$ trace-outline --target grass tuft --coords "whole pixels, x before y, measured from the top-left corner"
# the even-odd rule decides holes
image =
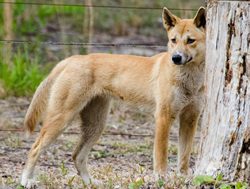
[[[0,63],[0,79],[7,93],[7,95],[20,96],[28,96],[32,95],[41,81],[42,81],[46,74],[41,68],[41,67],[35,59],[31,60],[27,53],[21,53],[19,50],[17,53],[13,55],[12,60],[12,62],[8,63],[8,64],[3,61],[5,60],[1,58]]]
[[[209,175],[199,175],[193,178],[192,184],[195,186],[200,186],[200,187],[208,185],[214,188],[225,189],[245,189],[249,188],[249,185],[244,181],[233,182],[229,182],[224,179],[222,174],[218,174],[216,178],[213,177]]]

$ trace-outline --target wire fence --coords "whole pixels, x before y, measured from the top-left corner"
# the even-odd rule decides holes
[[[20,44],[36,44],[48,46],[48,45],[59,46],[75,46],[90,47],[88,46],[95,47],[133,47],[150,48],[166,48],[166,45],[162,44],[148,43],[94,43],[76,42],[69,42],[51,41],[41,41],[41,42],[29,40],[8,40],[0,39],[0,43]]]
[[[166,48],[166,44],[146,43],[97,43],[75,42],[71,42],[49,41],[43,41],[21,40],[14,40],[16,39],[10,40],[0,39],[0,43],[19,44],[37,44],[45,46],[71,46],[92,47],[130,47],[151,48]],[[96,5],[98,4],[91,5],[85,4],[83,0],[79,0],[79,3],[61,3],[35,2],[31,2],[23,1],[25,2],[9,1],[0,1],[0,4],[4,4],[23,5],[46,6],[75,7],[83,7],[87,8],[91,7],[95,8],[116,9],[120,9],[141,10],[162,10],[162,7],[132,6],[124,6],[102,5]],[[197,9],[195,8],[173,8],[169,7],[168,9],[170,10],[177,11],[197,11]]]
[[[140,10],[162,10],[162,7],[148,7],[130,6],[121,6],[103,5],[90,5],[82,3],[77,4],[73,4],[57,3],[49,3],[29,2],[22,2],[4,1],[0,1],[0,4],[7,4],[24,5],[31,5],[40,6],[44,5],[51,6],[61,6],[82,7],[87,7],[100,8],[117,9],[123,9]],[[171,8],[170,6],[169,10],[180,11],[197,11],[197,9],[195,8]]]
[[[105,135],[115,135],[126,136],[141,137],[150,137],[154,135],[151,134],[140,134],[142,133],[138,134],[134,133],[120,132],[108,131],[106,131],[102,134]],[[24,129],[22,128],[20,129],[0,129],[0,132],[13,132],[17,133],[24,132]],[[69,135],[77,135],[82,133],[80,132],[75,132],[67,131],[62,134]],[[34,133],[39,133],[39,131],[34,131]]]

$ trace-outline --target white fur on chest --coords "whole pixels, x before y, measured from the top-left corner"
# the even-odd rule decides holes
[[[178,88],[176,88],[175,93],[176,96],[179,102],[180,103],[184,105],[185,105],[192,101],[198,101],[201,97],[201,93],[199,92],[203,85],[204,79],[204,71],[202,67],[198,67],[195,69],[188,69],[184,71],[179,73],[176,77],[177,82],[178,84]]]

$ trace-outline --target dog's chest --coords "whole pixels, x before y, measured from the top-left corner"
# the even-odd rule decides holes
[[[192,98],[197,96],[199,94],[199,90],[202,88],[204,79],[204,74],[200,71],[193,72],[189,71],[190,72],[184,72],[177,76],[178,84],[178,93],[186,99],[187,99],[191,100]]]

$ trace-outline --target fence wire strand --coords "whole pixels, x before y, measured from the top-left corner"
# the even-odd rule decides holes
[[[0,43],[22,44],[39,44],[43,45],[64,46],[83,46],[87,47],[91,46],[96,47],[125,47],[123,46],[132,47],[153,48],[166,48],[165,44],[144,43],[95,43],[75,42],[68,42],[48,41],[44,41],[40,42],[28,40],[10,40],[0,39]],[[129,6],[123,6],[103,5],[96,5],[98,4],[90,5],[82,3],[73,4],[71,3],[67,4],[63,3],[51,3],[43,2],[45,3],[37,2],[26,2],[6,1],[0,1],[0,4],[4,4],[25,5],[31,5],[40,6],[44,5],[49,6],[59,6],[84,7],[103,8],[116,9],[122,9],[143,10],[162,10],[162,7],[149,7]],[[195,11],[198,9],[190,8],[168,8],[169,10],[180,11]]]
[[[30,2],[22,2],[4,1],[0,1],[0,4],[7,4],[24,5],[31,5],[40,6],[44,5],[51,6],[63,6],[80,7],[85,7],[102,8],[116,9],[120,9],[143,10],[162,10],[163,7],[148,7],[130,6],[122,6],[104,5],[97,5],[79,4],[74,4],[56,3],[48,3]],[[178,11],[197,11],[197,9],[193,8],[171,8],[170,6],[169,10]]]
[[[19,44],[39,44],[44,45],[63,46],[83,46],[104,47],[120,47],[124,46],[131,47],[139,47],[162,48],[166,48],[166,45],[162,44],[146,43],[93,43],[75,42],[66,42],[48,41],[41,41],[41,42],[29,40],[8,40],[0,39],[0,43],[4,43]]]

